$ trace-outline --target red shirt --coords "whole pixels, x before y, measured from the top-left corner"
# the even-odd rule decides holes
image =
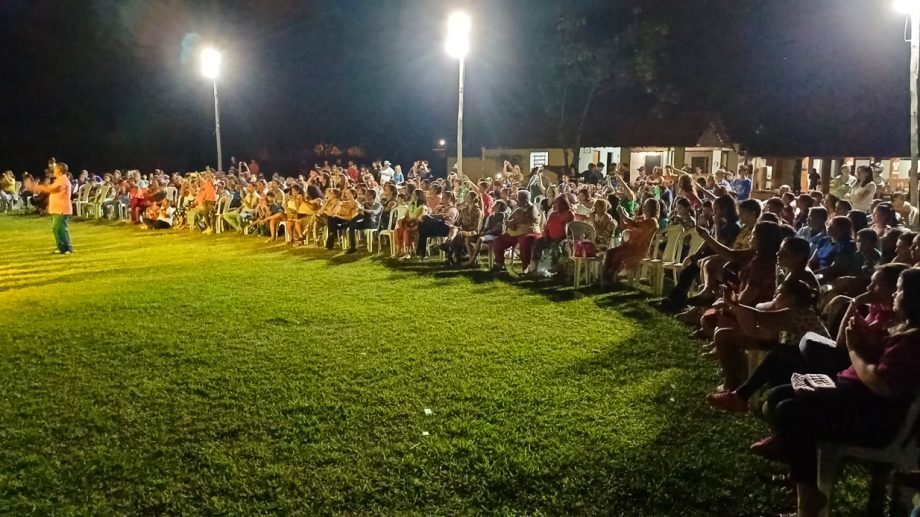
[[[915,331],[909,333],[897,334],[884,339],[877,363],[877,374],[894,393],[901,394],[914,393],[920,385],[920,332]],[[853,366],[840,373],[838,377],[861,382]]]
[[[359,171],[356,167],[352,166],[354,167],[349,167],[347,170],[347,174],[352,181],[357,183],[359,178]]]
[[[565,238],[565,229],[568,223],[572,222],[574,219],[574,214],[570,211],[558,212],[560,211],[553,211],[549,216],[545,228],[544,236],[548,237],[551,240],[560,240]]]
[[[492,207],[494,203],[494,199],[487,193],[482,193],[480,194],[483,206],[483,214],[485,218],[489,217],[492,212]]]

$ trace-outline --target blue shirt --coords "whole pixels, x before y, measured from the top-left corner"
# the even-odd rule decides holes
[[[734,180],[733,185],[734,192],[735,192],[739,201],[744,201],[750,198],[751,193],[752,189],[752,183],[751,179],[747,178],[741,178]]]
[[[841,242],[833,242],[831,238],[826,236],[817,244],[817,257],[819,269],[830,266],[839,256],[845,256],[854,257],[857,249],[855,243],[851,241]]]

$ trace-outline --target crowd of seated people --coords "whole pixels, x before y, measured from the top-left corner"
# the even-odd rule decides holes
[[[495,175],[475,181],[453,170],[444,178],[433,178],[425,162],[416,162],[405,175],[387,162],[376,162],[371,167],[320,165],[296,177],[262,176],[254,162],[246,168],[185,174],[115,172],[96,177],[83,173],[74,178],[76,197],[83,188],[108,194],[100,202],[101,216],[124,219],[154,230],[179,229],[213,233],[218,225],[241,233],[262,234],[272,243],[284,233],[291,246],[313,244],[354,254],[365,230],[389,230],[397,260],[426,260],[433,251],[443,252],[445,263],[458,267],[479,267],[483,252],[491,253],[495,273],[505,271],[508,257],[516,257],[523,275],[556,276],[566,271],[567,257],[592,256],[602,265],[602,274],[611,282],[663,249],[654,245],[669,227],[681,229],[680,236],[695,234],[702,245],[692,250],[685,241],[678,250],[679,275],[660,306],[694,328],[693,334],[705,340],[702,352],[720,366],[723,382],[705,398],[715,409],[745,413],[756,394],[768,389],[764,413],[775,433],[751,446],[754,453],[787,463],[797,484],[800,515],[816,515],[825,501],[816,486],[816,442],[833,440],[878,447],[891,439],[920,383],[920,236],[907,227],[913,209],[899,192],[889,200],[878,198],[872,167],[859,167],[854,176],[844,166],[826,194],[816,191],[796,193],[786,185],[763,200],[753,199],[747,169],[705,175],[671,167],[640,168],[630,179],[624,166],[596,164],[580,175],[557,175],[538,167],[526,173],[508,161]],[[806,396],[791,387],[793,373],[827,375],[837,387]],[[569,242],[567,230],[575,225],[591,227],[591,241]]]
[[[739,200],[731,194],[699,196],[701,210],[711,200],[711,211],[689,218],[694,205],[690,197],[675,202],[680,223],[695,230],[704,244],[696,253],[686,256],[678,281],[662,302],[662,308],[694,328],[693,333],[704,340],[701,353],[718,364],[723,380],[705,399],[713,408],[746,414],[759,393],[764,401],[762,413],[774,432],[751,446],[751,451],[769,460],[785,463],[796,485],[799,515],[818,515],[828,501],[817,487],[817,443],[836,442],[875,448],[890,444],[904,420],[908,407],[920,393],[920,238],[908,228],[901,193],[898,208],[892,200],[864,197],[875,192],[872,168],[860,167],[855,177],[834,179],[853,188],[824,197],[819,191],[794,194],[786,187],[766,201]]]

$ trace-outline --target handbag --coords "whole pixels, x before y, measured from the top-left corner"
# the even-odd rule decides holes
[[[575,243],[574,256],[580,258],[592,258],[597,256],[597,251],[596,246],[594,242],[589,240],[580,240]]]

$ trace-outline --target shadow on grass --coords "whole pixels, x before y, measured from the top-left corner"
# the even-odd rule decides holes
[[[134,267],[114,268],[103,270],[91,270],[81,269],[73,272],[50,278],[44,275],[34,281],[29,280],[11,285],[6,285],[0,284],[0,293],[10,291],[40,287],[54,284],[56,285],[77,283],[91,281],[97,277],[104,277],[126,273],[147,270],[145,266]],[[59,260],[67,260],[65,257]],[[10,278],[13,282],[16,278]]]
[[[568,302],[585,296],[593,298],[599,308],[616,310],[619,315],[638,322],[649,322],[661,314],[648,304],[638,302],[649,299],[646,293],[621,284],[605,287],[589,286],[576,291],[569,283],[569,277],[555,278],[535,278],[522,276],[516,271],[494,273],[483,268],[467,268],[448,265],[435,257],[423,262],[402,262],[379,253],[371,254],[362,249],[353,254],[347,254],[340,250],[330,251],[317,246],[292,247],[281,242],[259,246],[259,237],[241,237],[232,232],[211,236],[206,236],[186,230],[156,231],[140,231],[129,225],[121,224],[105,219],[74,219],[77,223],[103,227],[134,229],[133,236],[147,239],[174,236],[185,242],[200,241],[204,237],[215,243],[235,245],[252,254],[269,252],[310,261],[322,261],[331,266],[342,266],[367,260],[389,269],[393,274],[393,278],[403,278],[408,275],[430,278],[438,284],[463,277],[475,285],[487,286],[500,282],[544,297],[553,302]],[[95,251],[135,247],[129,242],[91,248]]]

